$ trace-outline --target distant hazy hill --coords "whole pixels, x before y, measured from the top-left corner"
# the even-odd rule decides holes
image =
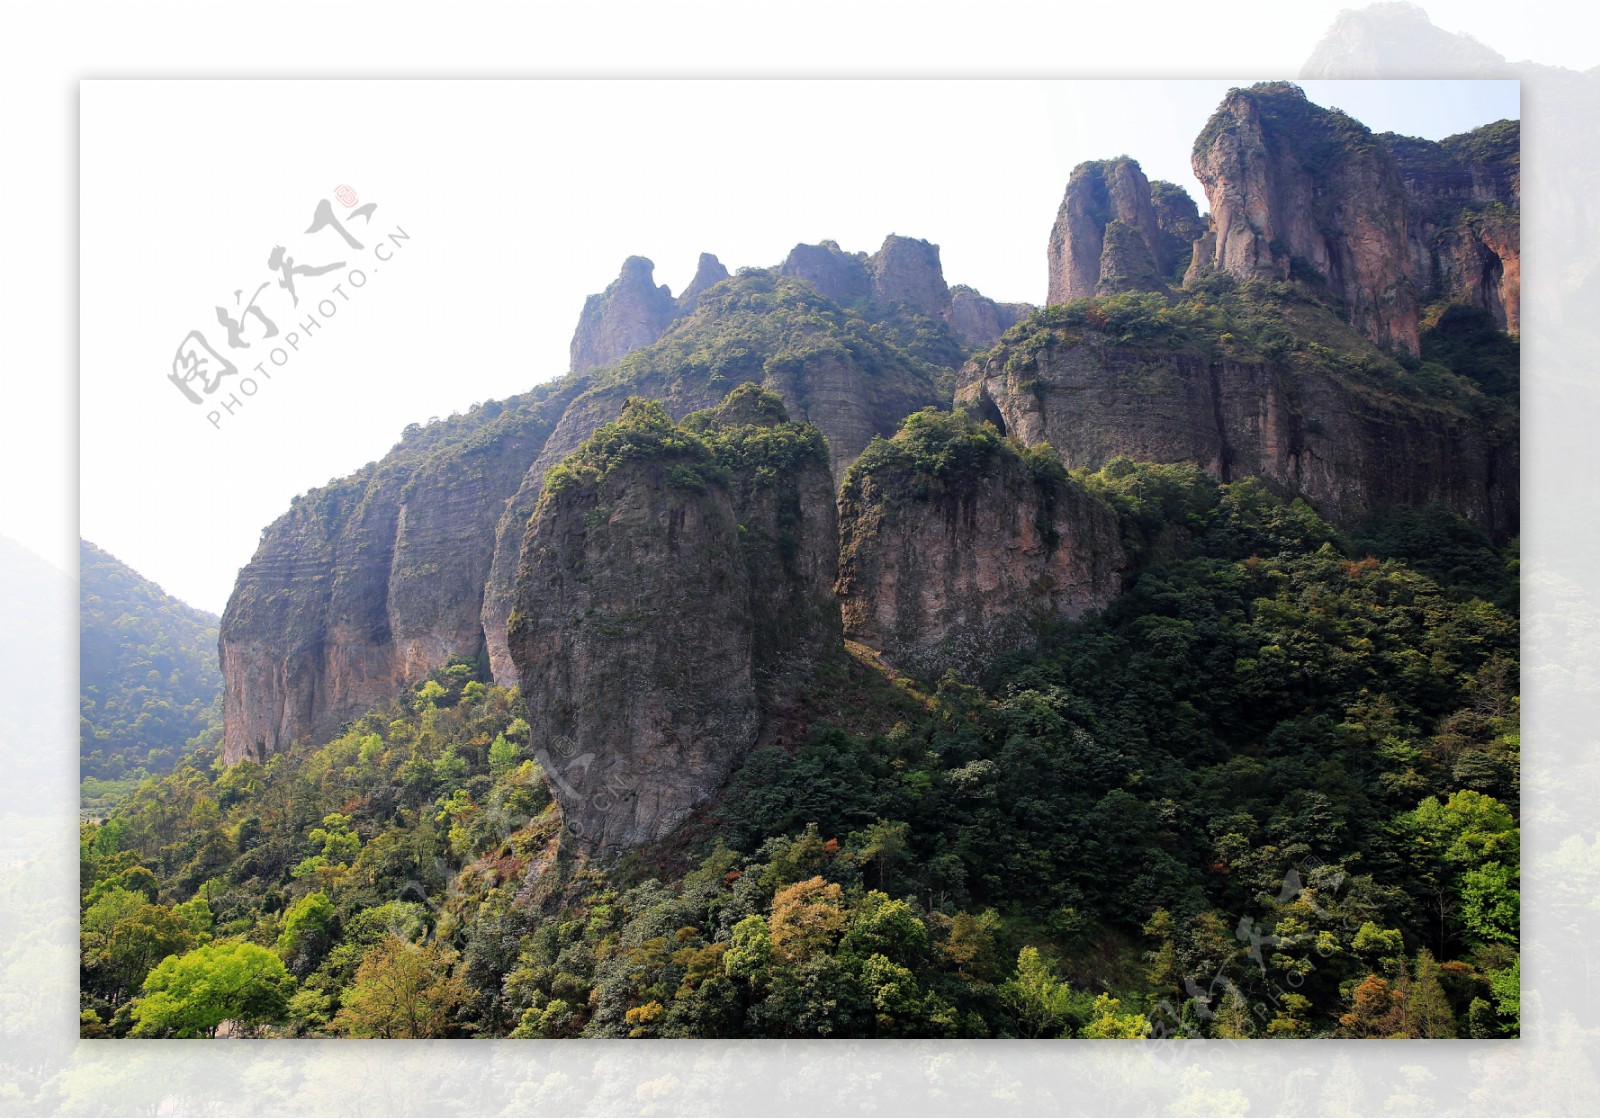
[[[80,541],[81,644],[80,649],[80,749],[82,778],[114,780],[136,775],[141,768],[153,775],[170,769],[188,741],[206,730],[216,718],[221,682],[217,653],[218,618],[169,596],[160,587],[88,541]]]

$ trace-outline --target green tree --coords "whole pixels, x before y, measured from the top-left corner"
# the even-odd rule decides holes
[[[489,751],[489,766],[491,776],[497,780],[518,767],[522,760],[522,747],[508,740],[505,734],[501,732],[491,743]]]
[[[879,891],[871,891],[853,910],[840,948],[863,958],[878,954],[900,963],[915,963],[926,952],[928,941],[927,927],[905,901],[891,898]]]
[[[449,1033],[455,1011],[468,1000],[469,993],[461,976],[452,972],[457,955],[436,939],[420,945],[387,933],[365,956],[350,987],[343,994],[341,1008],[335,1018],[335,1027],[348,1036],[372,1038],[439,1038]]]
[[[1001,984],[998,992],[1001,1003],[1011,1015],[1021,1036],[1031,1038],[1059,1036],[1066,1027],[1073,1002],[1072,992],[1067,984],[1055,977],[1051,962],[1044,959],[1036,947],[1028,946],[1020,950],[1014,975]]]
[[[772,957],[773,947],[766,919],[758,913],[744,918],[734,926],[729,947],[723,957],[724,970],[730,978],[745,980],[753,986],[766,969]]]
[[[905,856],[909,840],[909,824],[902,822],[879,819],[876,823],[850,837],[852,845],[856,847],[863,860],[876,864],[879,889],[884,888],[888,867]]]
[[[1267,1026],[1267,1036],[1275,1038],[1305,1038],[1311,1036],[1312,1028],[1309,1018],[1312,1007],[1311,1001],[1303,995],[1290,993],[1283,996],[1279,1009]]]
[[[1515,875],[1499,862],[1491,862],[1467,872],[1462,876],[1461,920],[1468,933],[1482,940],[1516,944],[1520,921],[1520,895],[1515,885]]]
[[[1500,1020],[1511,1036],[1520,1036],[1520,956],[1510,968],[1489,972],[1491,991]]]
[[[1097,1039],[1138,1039],[1148,1037],[1151,1029],[1150,1023],[1142,1013],[1121,1013],[1121,1001],[1103,992],[1095,999],[1091,1020],[1081,1031],[1081,1037]]]
[[[1457,1033],[1453,1011],[1441,981],[1441,969],[1432,954],[1425,947],[1418,952],[1414,973],[1405,997],[1405,1015],[1410,1036],[1433,1039],[1457,1037]]]
[[[291,971],[302,978],[320,963],[333,941],[334,906],[326,893],[318,891],[304,896],[291,905],[285,913],[282,931],[277,939],[277,948]]]
[[[185,918],[168,907],[147,903],[144,894],[116,887],[104,894],[85,911],[81,923],[81,957],[87,986],[115,1006],[137,991],[152,968],[169,956],[186,952],[196,945],[196,937]]]
[[[244,1033],[283,1019],[296,984],[277,955],[269,949],[243,941],[223,941],[200,947],[182,956],[169,956],[146,977],[142,996],[134,1003],[135,1036],[212,1037],[223,1021],[234,1021]]]
[[[1448,945],[1450,925],[1460,921],[1465,876],[1495,862],[1514,875],[1518,863],[1519,832],[1510,810],[1489,795],[1473,790],[1460,790],[1442,802],[1436,797],[1425,798],[1414,811],[1400,815],[1395,822],[1437,921],[1435,930],[1440,951]],[[1492,926],[1495,918],[1480,908],[1477,915]],[[1487,901],[1481,890],[1488,883],[1479,878],[1479,902]]]

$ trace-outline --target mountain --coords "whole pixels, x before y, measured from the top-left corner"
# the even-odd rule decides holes
[[[938,245],[892,234],[872,253],[802,243],[773,267],[729,270],[709,254],[677,296],[637,256],[583,309],[565,377],[446,421],[408,429],[385,458],[299,498],[266,530],[220,621],[226,766],[193,755],[82,830],[82,1034],[185,1037],[216,1031],[340,1037],[1507,1037],[1519,1034],[1519,674],[1520,130],[1502,121],[1439,142],[1375,133],[1283,82],[1230,91],[1191,149],[1208,210],[1125,155],[1081,164],[1069,177],[1045,247],[1048,304],[1003,306],[944,278]],[[204,982],[249,963],[247,991]]]
[[[1198,466],[1223,483],[1255,477],[1349,532],[1394,509],[1441,504],[1502,542],[1518,532],[1519,164],[1515,121],[1438,142],[1374,133],[1342,113],[1311,104],[1298,87],[1281,81],[1230,91],[1193,145],[1193,164],[1207,191],[1207,216],[1174,184],[1148,181],[1131,156],[1082,164],[1071,175],[1048,242],[1050,305],[1001,305],[945,280],[936,244],[891,234],[872,255],[827,242],[797,245],[776,268],[728,270],[709,253],[681,296],[654,283],[652,262],[632,256],[613,284],[587,302],[574,335],[572,372],[530,392],[406,434],[384,459],[295,500],[242,572],[221,623],[226,760],[263,759],[301,738],[324,739],[454,658],[477,663],[486,679],[585,707],[529,653],[550,635],[511,639],[511,619],[568,618],[595,588],[543,605],[528,569],[532,542],[613,505],[615,494],[584,513],[545,503],[546,482],[639,398],[655,402],[670,425],[719,407],[738,385],[757,385],[777,398],[785,419],[818,434],[840,504],[838,557],[844,630],[914,676],[980,672],[996,655],[1025,647],[1042,624],[1105,605],[1138,573],[1118,557],[1118,532],[1074,481],[1039,472],[1040,460],[1091,473],[1119,460]],[[907,418],[953,402],[1006,438],[957,485],[929,465],[994,437],[963,434],[922,462],[913,450],[938,426],[900,430]],[[685,771],[693,792],[623,829],[636,840],[705,798],[773,715],[757,704],[701,774]],[[665,634],[642,633],[632,656],[660,659]],[[566,534],[563,555],[578,564],[597,540]],[[646,524],[676,524],[654,505],[637,512]],[[749,484],[733,474],[724,504]],[[696,545],[718,555],[731,540]],[[674,575],[661,593],[689,585]]]
[[[1194,462],[1223,481],[1254,475],[1308,499],[1333,522],[1351,528],[1375,512],[1411,505],[1444,504],[1503,540],[1518,532],[1519,474],[1514,333],[1520,321],[1518,126],[1507,120],[1440,142],[1376,134],[1339,112],[1314,105],[1290,82],[1231,90],[1194,144],[1193,164],[1207,191],[1211,217],[1193,245],[1175,298],[1172,256],[1162,237],[1190,218],[1128,158],[1081,165],[1070,178],[1049,246],[1052,291],[1073,299],[1034,314],[961,372],[956,399],[1028,445],[1048,443],[1068,466],[1095,470],[1121,455],[1142,462]]]
[[[88,541],[80,541],[80,766],[82,777],[114,780],[142,770],[154,775],[171,769],[192,739],[215,728],[222,685],[217,650],[218,618],[175,599],[140,574]]]

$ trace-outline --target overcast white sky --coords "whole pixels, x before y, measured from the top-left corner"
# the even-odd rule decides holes
[[[384,455],[405,425],[523,390],[566,371],[569,337],[586,294],[603,289],[630,253],[655,260],[657,281],[681,291],[703,250],[730,266],[776,264],[796,242],[835,238],[847,249],[872,251],[890,231],[939,243],[947,277],[1002,300],[1042,301],[1046,237],[1070,169],[1082,160],[1132,154],[1152,177],[1180,182],[1207,208],[1187,162],[1192,139],[1228,88],[1256,78],[1226,81],[1132,82],[85,82],[81,100],[81,533],[190,603],[218,613],[264,527],[298,494]],[[226,351],[213,308],[274,279],[265,262],[277,244],[304,265],[346,261],[345,271],[297,279],[301,308],[270,286],[258,302],[285,335],[358,264],[369,278],[280,369],[218,429],[166,379],[177,345],[195,328],[247,370],[269,354],[255,319],[245,323],[251,350]],[[1518,113],[1517,82],[1302,82],[1313,101],[1342,108],[1375,129],[1437,138]],[[346,183],[375,208],[370,225],[348,218],[361,251],[349,250],[330,229],[306,235],[316,205]],[[370,258],[377,241],[398,227],[409,236],[382,266]]]

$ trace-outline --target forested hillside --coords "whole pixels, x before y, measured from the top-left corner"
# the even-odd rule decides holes
[[[566,852],[540,758],[559,769],[567,760],[535,741],[516,693],[482,682],[471,664],[453,664],[330,742],[223,769],[198,758],[141,789],[108,824],[83,829],[86,1032],[194,1035],[228,1021],[273,1032],[359,1036],[1346,1036],[1502,1036],[1516,1033],[1518,743],[1514,558],[1441,509],[1391,516],[1352,541],[1250,481],[1221,486],[1194,469],[1116,464],[1080,480],[1118,508],[1131,550],[1166,553],[1103,615],[1057,628],[1036,652],[1009,658],[979,683],[919,684],[884,671],[860,646],[829,671],[802,741],[753,753],[724,797],[667,844],[605,865]],[[220,971],[251,976],[236,1001],[215,1000],[205,979]]]
[[[218,618],[180,602],[89,541],[80,541],[80,765],[85,809],[104,808],[147,776],[169,772],[193,738],[220,730],[221,679],[217,653]]]

